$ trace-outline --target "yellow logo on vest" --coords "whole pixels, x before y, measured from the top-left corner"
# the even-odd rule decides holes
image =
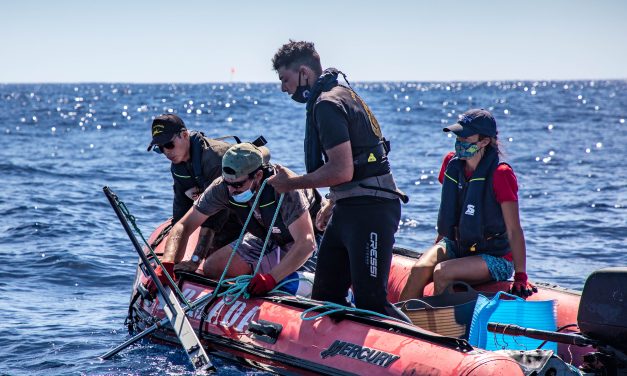
[[[377,160],[373,153],[370,153],[367,162],[368,160],[368,163],[376,162]]]

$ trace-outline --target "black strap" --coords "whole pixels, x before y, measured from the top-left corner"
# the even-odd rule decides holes
[[[369,189],[381,191],[397,195],[401,200],[405,204],[409,202],[409,197],[401,191],[397,191],[381,187],[375,186],[369,186],[361,183],[360,182],[359,187]]]
[[[216,140],[220,140],[218,141],[224,140],[229,138],[233,138],[238,144],[241,143],[241,139],[239,137],[232,135],[227,135],[229,136],[224,136],[213,139]]]

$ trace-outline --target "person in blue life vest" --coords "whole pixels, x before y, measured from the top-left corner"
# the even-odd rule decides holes
[[[305,148],[306,175],[299,176],[283,166],[277,166],[277,172],[268,182],[279,192],[309,188],[330,187],[329,203],[323,207],[316,220],[317,227],[325,231],[320,247],[312,295],[313,299],[346,305],[348,288],[352,286],[355,307],[388,315],[406,321],[410,320],[387,300],[387,286],[392,257],[392,250],[401,215],[400,201],[408,199],[396,186],[388,159],[389,143],[383,136],[377,120],[367,105],[348,84],[344,85],[338,82],[339,70],[332,68],[323,71],[318,53],[311,42],[291,40],[277,51],[272,60],[273,66],[281,82],[281,90],[288,93],[294,101],[306,104]]]
[[[180,220],[191,207],[193,203],[209,184],[221,175],[221,165],[222,157],[231,144],[205,137],[203,133],[198,131],[189,131],[180,117],[174,114],[167,113],[155,117],[151,125],[152,140],[147,149],[163,155],[171,162],[174,195],[172,207],[172,225]],[[173,269],[193,272],[197,269],[203,259],[208,253],[229,243],[238,235],[237,228],[237,219],[231,215],[225,210],[203,224],[196,249],[191,259],[177,264],[164,264],[165,268],[172,274]],[[158,276],[163,274],[162,268],[157,268]]]
[[[316,233],[313,224],[323,199],[315,189],[300,189],[286,192],[279,208],[280,195],[268,183],[261,189],[263,181],[275,173],[274,167],[269,163],[270,154],[268,149],[263,146],[258,147],[250,143],[240,143],[228,148],[222,159],[222,176],[214,180],[194,203],[191,209],[173,226],[165,247],[162,264],[171,263],[184,256],[188,238],[201,224],[226,209],[238,218],[240,232],[249,215],[256,196],[261,195],[247,227],[247,232],[237,249],[229,266],[227,278],[252,273],[260,257],[266,235],[270,232],[271,237],[262,259],[259,271],[253,277],[248,287],[248,292],[255,296],[266,294],[284,280],[291,280],[298,277],[298,272],[314,273],[316,254]],[[204,274],[211,278],[220,278],[231,255],[236,241],[210,255],[203,265]],[[273,226],[269,227],[278,207],[279,213]],[[167,278],[159,276],[161,281],[167,285]],[[289,290],[288,283],[287,292],[296,293],[296,290]]]
[[[452,281],[462,281],[472,284],[508,280],[514,273],[514,281],[511,285],[510,292],[523,297],[531,296],[538,289],[528,281],[526,270],[526,249],[524,235],[519,216],[517,179],[510,165],[500,161],[496,121],[490,112],[483,109],[473,109],[464,113],[457,123],[442,129],[456,134],[455,152],[447,154],[442,165],[439,179],[442,184],[442,193],[437,225],[438,233],[436,244],[427,250],[414,265],[400,297],[401,300],[423,297],[423,288],[433,279],[434,285],[434,294],[440,294]]]

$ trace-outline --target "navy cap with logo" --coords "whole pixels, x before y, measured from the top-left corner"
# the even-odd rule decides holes
[[[147,150],[150,151],[154,145],[162,145],[171,141],[177,133],[187,129],[182,119],[176,115],[172,114],[163,114],[158,116],[153,120],[151,128],[152,136],[152,140]]]
[[[496,121],[489,111],[482,109],[473,109],[463,113],[457,123],[448,126],[442,129],[445,132],[452,132],[461,137],[467,137],[478,134],[490,137],[496,137],[497,133]]]

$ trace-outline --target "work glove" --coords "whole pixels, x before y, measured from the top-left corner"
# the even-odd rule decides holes
[[[171,286],[169,281],[167,277],[164,272],[164,269],[171,276],[174,281],[176,281],[174,273],[174,262],[162,262],[163,269],[160,265],[155,269],[155,273],[162,284],[166,287]],[[146,288],[149,292],[151,296],[155,296],[158,290],[156,285],[152,278],[149,278],[147,283]]]
[[[250,281],[248,287],[248,292],[253,296],[258,296],[265,295],[275,287],[276,287],[277,283],[272,275],[268,273],[269,274],[256,274]]]
[[[528,275],[524,272],[516,272],[514,276],[514,281],[510,288],[509,293],[525,298],[530,296],[534,293],[538,293],[537,287],[532,284],[528,282]]]

